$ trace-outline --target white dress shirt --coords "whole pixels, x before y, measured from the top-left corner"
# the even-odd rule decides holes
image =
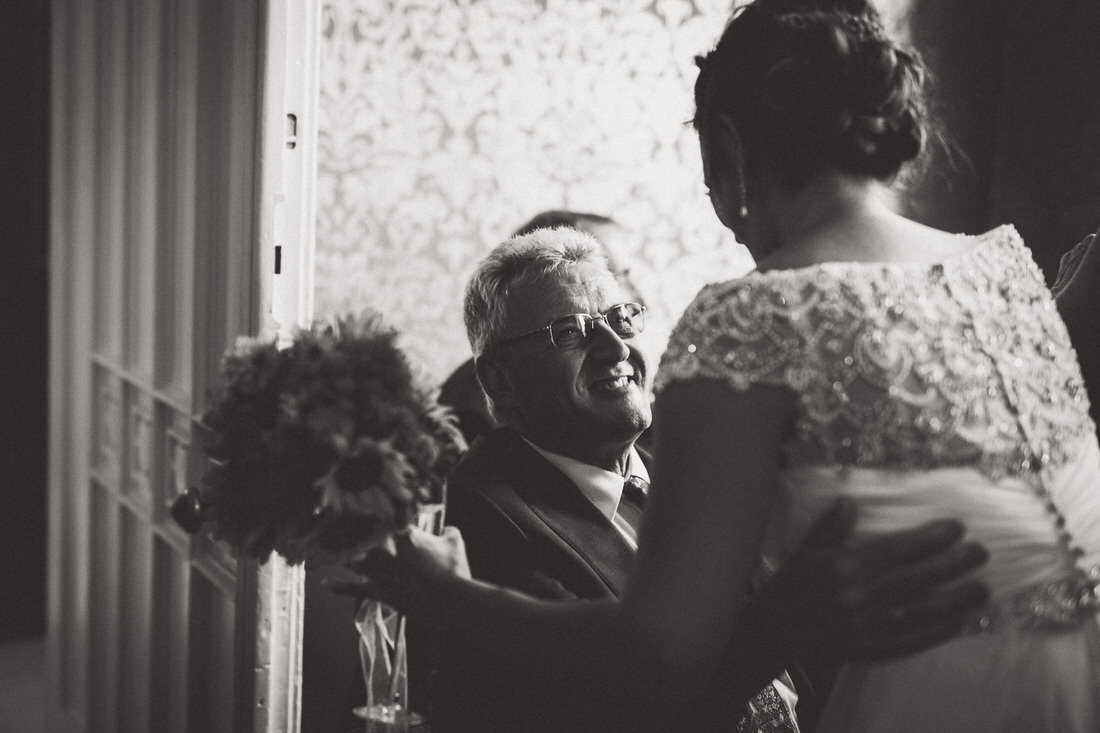
[[[632,446],[627,457],[627,471],[624,475],[548,451],[524,438],[528,444],[553,465],[565,474],[604,516],[608,518],[633,550],[637,550],[637,530],[617,513],[622,494],[625,479],[631,475],[638,476],[648,483],[650,479],[648,472],[636,449]]]

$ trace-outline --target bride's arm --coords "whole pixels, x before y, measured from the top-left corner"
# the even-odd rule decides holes
[[[640,687],[650,686],[675,706],[692,699],[707,680],[714,676],[727,652],[732,660],[725,680],[733,686],[726,694],[742,703],[781,670],[786,652],[779,639],[769,639],[745,629],[742,617],[773,501],[781,448],[793,426],[796,396],[782,388],[758,385],[739,392],[714,379],[671,384],[658,395],[654,409],[658,459],[641,532],[636,570],[623,603],[624,624],[646,655],[647,679],[637,681]]]

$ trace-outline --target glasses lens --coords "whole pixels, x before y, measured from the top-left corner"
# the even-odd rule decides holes
[[[581,343],[590,331],[593,319],[588,314],[574,314],[556,319],[550,323],[550,331],[553,344],[558,347],[568,347]]]
[[[612,307],[606,314],[607,323],[618,336],[625,338],[629,338],[640,333],[644,330],[644,308],[636,303],[627,303]]]
[[[630,338],[644,331],[644,306],[636,303],[626,303],[613,306],[601,316],[595,317],[588,314],[574,314],[561,317],[552,321],[549,327],[552,342],[558,349],[581,345],[592,332],[596,320],[605,320],[610,328],[621,338]]]

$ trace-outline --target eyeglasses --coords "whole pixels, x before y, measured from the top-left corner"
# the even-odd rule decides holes
[[[595,315],[584,313],[572,314],[555,318],[545,326],[526,333],[499,341],[497,345],[503,347],[546,331],[549,335],[551,345],[558,349],[574,347],[583,344],[594,331],[598,321],[604,321],[615,334],[623,339],[628,339],[644,332],[646,306],[633,302],[614,305],[601,314]]]

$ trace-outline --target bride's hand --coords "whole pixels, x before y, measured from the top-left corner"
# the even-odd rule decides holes
[[[403,531],[395,536],[392,548],[376,548],[351,565],[352,570],[364,577],[360,580],[328,582],[329,589],[339,594],[371,598],[391,606],[408,616],[431,626],[441,626],[445,620],[442,597],[449,583],[472,579],[461,533],[454,527],[445,527],[441,535],[436,535],[414,528]]]

